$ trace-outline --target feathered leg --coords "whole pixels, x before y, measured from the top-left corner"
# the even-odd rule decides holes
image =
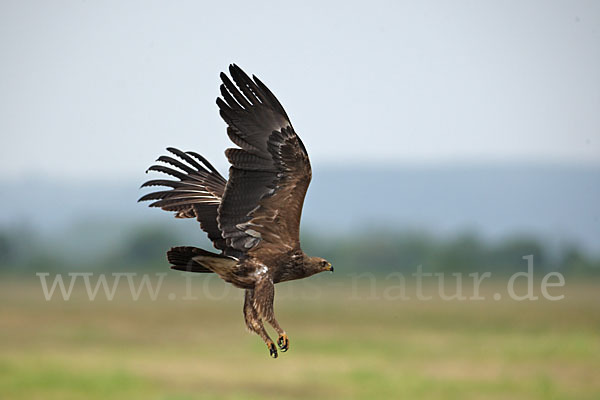
[[[273,303],[274,299],[274,285],[271,279],[265,277],[257,282],[254,289],[252,305],[260,317],[268,322],[275,329],[279,336],[277,343],[283,353],[289,349],[289,338],[277,321],[274,315]]]
[[[272,357],[277,358],[278,354],[274,343],[266,331],[262,321],[257,311],[254,306],[254,290],[248,289],[245,290],[244,309],[243,307],[245,320],[248,330],[257,334],[261,337],[266,344]]]

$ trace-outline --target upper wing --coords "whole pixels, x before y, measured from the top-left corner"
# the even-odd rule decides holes
[[[237,65],[231,65],[229,71],[235,84],[222,72],[221,98],[217,99],[221,116],[228,125],[227,132],[230,138],[239,148],[227,148],[226,155],[231,164],[229,177],[218,213],[219,228],[228,246],[243,252],[269,247],[276,251],[285,251],[299,247],[299,227],[304,198],[311,179],[311,168],[307,152],[299,137],[295,133],[284,109],[268,88],[254,76],[251,80]]]
[[[178,218],[196,218],[216,248],[224,251],[228,249],[217,224],[217,211],[225,189],[226,180],[218,172],[205,158],[194,152],[183,152],[174,148],[167,148],[168,151],[180,158],[178,159],[168,156],[161,156],[157,160],[171,165],[172,167],[161,165],[153,165],[147,170],[161,172],[179,179],[175,180],[158,179],[145,182],[141,187],[160,186],[170,187],[170,190],[159,191],[150,193],[143,196],[138,201],[156,200],[149,207],[159,207],[167,211],[175,211]]]

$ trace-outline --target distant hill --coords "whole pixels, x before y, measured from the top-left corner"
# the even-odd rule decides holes
[[[556,246],[569,242],[576,243],[587,251],[600,252],[600,167],[535,165],[490,165],[438,167],[374,167],[357,166],[353,169],[315,166],[313,181],[307,196],[302,229],[321,235],[350,234],[365,227],[398,230],[422,230],[438,235],[448,235],[467,230],[481,234],[484,239],[494,239],[517,233],[532,234]],[[6,229],[22,226],[43,237],[71,236],[91,247],[119,240],[119,235],[131,225],[143,222],[164,224],[165,228],[184,230],[197,234],[193,220],[181,225],[170,214],[135,203],[143,192],[137,188],[148,177],[140,173],[139,181],[117,177],[115,182],[79,182],[43,180],[34,178],[16,182],[2,182],[2,206],[0,210],[0,226]]]

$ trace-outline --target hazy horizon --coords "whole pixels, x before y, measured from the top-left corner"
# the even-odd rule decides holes
[[[302,231],[336,237],[352,233],[357,234],[378,230],[382,232],[422,231],[438,236],[456,236],[470,231],[483,240],[497,241],[513,237],[532,236],[555,248],[571,244],[600,255],[600,215],[596,200],[600,197],[600,167],[582,166],[551,166],[501,165],[473,168],[455,166],[447,168],[415,167],[378,168],[370,165],[353,168],[320,168],[315,173],[306,198],[302,222]],[[0,183],[6,192],[2,200],[5,205],[0,213],[0,229],[29,229],[35,234],[48,238],[65,237],[64,243],[91,241],[97,247],[108,237],[117,238],[121,234],[142,224],[157,224],[166,230],[184,232],[193,243],[204,237],[195,221],[174,220],[172,213],[148,208],[146,203],[135,202],[148,190],[138,188],[142,182],[157,175],[140,173],[134,178],[121,176],[117,179],[95,180],[51,179],[39,177],[11,182],[0,178]]]

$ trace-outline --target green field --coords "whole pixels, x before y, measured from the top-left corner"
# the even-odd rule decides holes
[[[232,288],[224,300],[201,298],[201,280],[195,282],[198,301],[181,300],[185,285],[180,275],[169,276],[155,302],[143,294],[138,302],[131,299],[127,288],[122,285],[112,302],[99,295],[96,301],[89,300],[80,284],[68,302],[55,295],[51,302],[44,299],[39,281],[4,278],[0,284],[0,399],[8,399],[294,399],[305,398],[506,399],[600,399],[600,284],[567,282],[564,300],[552,302],[547,300],[531,301],[404,301],[372,299],[367,289],[361,286],[358,295],[352,294],[348,281],[319,279],[309,288],[292,283],[279,287],[275,313],[291,338],[291,350],[273,361],[259,338],[246,332],[243,321],[240,294]],[[217,281],[206,287],[218,298],[225,286]],[[490,295],[497,283],[483,289]],[[169,293],[177,294],[175,301],[168,298]]]

